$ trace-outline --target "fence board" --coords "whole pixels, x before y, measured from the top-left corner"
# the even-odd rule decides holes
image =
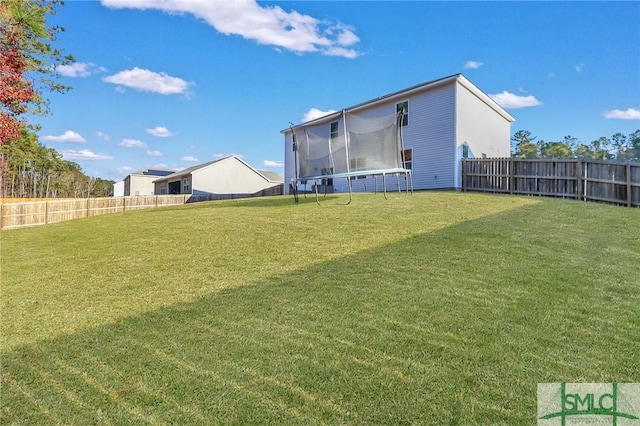
[[[612,161],[579,160],[575,159],[535,159],[499,158],[497,159],[464,159],[462,167],[462,187],[464,191],[476,191],[571,198],[588,201],[596,201],[629,206],[640,206],[640,163],[623,163]]]

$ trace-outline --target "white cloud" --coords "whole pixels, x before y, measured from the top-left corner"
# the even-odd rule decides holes
[[[155,127],[150,129],[146,129],[146,132],[154,136],[159,137],[169,137],[174,135],[175,133],[169,131],[166,127],[161,126],[157,126]]]
[[[357,51],[348,47],[360,41],[350,26],[337,22],[329,22],[293,11],[288,12],[277,6],[261,6],[254,0],[220,1],[202,1],[166,0],[162,1],[152,0],[101,0],[103,6],[114,8],[156,9],[175,14],[189,13],[203,20],[224,35],[237,35],[264,45],[268,45],[298,53],[309,53],[316,52],[321,54],[351,58],[359,56]]]
[[[574,66],[575,71],[579,73],[582,73],[584,66],[584,64],[580,63],[582,64],[578,64]]]
[[[470,60],[466,62],[464,66],[465,69],[477,69],[483,65],[485,64],[482,62],[474,61]]]
[[[81,150],[65,150],[61,152],[64,159],[68,161],[89,160],[112,160],[113,158],[111,155],[102,153],[96,153],[88,149]]]
[[[128,148],[146,148],[147,144],[141,141],[134,139],[123,139],[118,145],[118,146]]]
[[[196,158],[192,156],[186,156],[181,158],[181,161],[192,162],[197,162],[200,161]]]
[[[96,68],[96,65],[90,62],[89,63],[75,62],[68,65],[60,65],[56,66],[55,71],[59,73],[60,75],[68,77],[86,77],[94,73],[105,72],[106,70],[105,68],[101,67]]]
[[[158,73],[148,70],[135,67],[134,69],[122,71],[116,74],[104,78],[103,81],[110,83],[132,88],[139,91],[157,93],[165,95],[176,94],[188,94],[187,89],[191,84],[180,78],[170,76],[163,72]]]
[[[521,96],[507,92],[506,90],[501,93],[497,94],[491,94],[488,96],[492,99],[502,107],[505,108],[520,108],[538,106],[543,103],[536,99],[533,95],[525,96]]]
[[[63,133],[63,134],[58,136],[50,135],[42,137],[42,140],[47,141],[68,143],[82,143],[87,142],[81,135],[74,131],[68,130]]]
[[[104,133],[100,131],[99,130],[96,134],[96,136],[105,140],[110,141],[110,139],[111,139],[109,135]]]
[[[125,166],[118,168],[117,171],[120,175],[127,175],[134,170],[132,167],[128,166]]]
[[[608,119],[619,119],[640,120],[640,110],[633,108],[629,108],[626,110],[618,110],[620,109],[609,110],[602,113],[603,116]]]
[[[303,116],[301,122],[304,123],[336,112],[335,110],[323,111],[320,110],[316,108],[310,108]]]
[[[148,156],[157,157],[161,157],[163,154],[159,151],[151,151],[149,150],[146,152]]]
[[[268,160],[264,160],[264,165],[265,167],[280,168],[284,167],[284,162],[282,161],[276,161]]]

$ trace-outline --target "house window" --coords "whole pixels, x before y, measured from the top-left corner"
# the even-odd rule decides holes
[[[404,102],[397,103],[396,106],[396,111],[398,114],[402,113],[401,120],[401,126],[407,126],[408,124],[408,118],[409,112],[408,101],[402,101]]]
[[[182,181],[182,193],[190,193],[190,179],[188,178],[184,178]]]
[[[406,149],[402,151],[402,163],[404,168],[407,169],[412,170],[412,149]]]
[[[333,168],[322,168],[321,170],[321,174],[324,175],[329,175],[333,174]],[[322,185],[328,186],[332,186],[333,184],[333,179],[331,178],[327,179],[322,179]]]
[[[330,123],[330,136],[331,138],[335,138],[338,137],[338,121]]]
[[[359,158],[354,158],[350,159],[350,170],[353,171],[366,170],[366,157],[357,157]]]
[[[462,147],[462,158],[469,158],[469,147],[465,142]]]

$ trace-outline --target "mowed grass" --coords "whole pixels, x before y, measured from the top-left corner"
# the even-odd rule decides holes
[[[344,196],[328,197],[319,208],[311,198],[297,206],[287,197],[196,204],[88,218],[53,225],[1,232],[1,310],[2,352],[1,423],[27,424],[535,424],[537,382],[640,382],[640,210],[561,200],[426,191],[412,196],[357,194],[352,205],[343,206]]]

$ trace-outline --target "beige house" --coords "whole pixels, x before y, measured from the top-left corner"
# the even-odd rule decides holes
[[[189,194],[199,196],[208,196],[212,199],[235,198],[262,195],[279,195],[283,193],[283,178],[275,173],[258,171],[236,156],[232,155],[224,158],[195,166],[176,172],[164,177],[154,179],[154,191],[156,195],[171,194]]]
[[[148,169],[129,174],[123,181],[114,184],[114,196],[142,196],[155,195],[154,184],[153,182],[160,177],[166,176],[174,173],[173,171]]]

